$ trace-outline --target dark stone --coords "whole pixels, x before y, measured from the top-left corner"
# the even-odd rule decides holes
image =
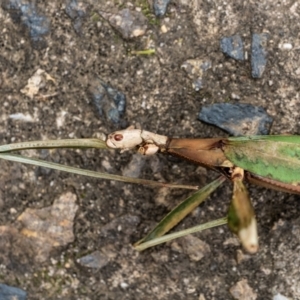
[[[25,26],[28,30],[34,46],[37,48],[45,48],[47,45],[46,40],[45,42],[44,37],[50,30],[50,23],[49,19],[42,15],[37,12],[36,7],[34,3],[29,3],[25,1],[21,0],[7,0],[2,4],[2,8],[8,11],[11,17],[15,23]]]
[[[88,255],[82,257],[78,259],[78,263],[87,268],[99,269],[105,266],[109,263],[110,259],[99,251],[96,251]]]
[[[133,11],[127,8],[126,8],[115,14],[102,11],[98,12],[103,18],[109,22],[112,27],[120,33],[123,39],[131,39],[140,36],[144,35],[147,29],[147,19],[142,12],[138,11]]]
[[[158,17],[161,17],[165,15],[167,9],[168,3],[169,5],[170,0],[154,0],[153,6],[154,10],[154,14]]]
[[[3,284],[0,283],[0,299],[3,300],[13,300],[11,299],[20,300],[26,300],[27,298],[27,294],[24,290],[14,287]]]
[[[273,118],[269,116],[263,108],[250,105],[251,104],[238,104],[220,103],[207,107],[203,107],[199,115],[199,120],[212,124],[226,131],[230,134],[235,136],[250,135],[266,135],[268,134],[273,121]]]
[[[236,60],[244,60],[244,54],[243,43],[241,38],[240,35],[233,35],[235,36],[226,37],[222,38],[220,44],[222,52],[228,56]]]
[[[78,4],[78,1],[76,0],[69,0],[67,4],[66,5],[65,11],[67,15],[71,18],[73,22],[73,26],[76,32],[76,33],[80,34],[83,21],[87,13],[86,10],[87,9],[86,5],[82,3]]]
[[[88,93],[98,113],[101,117],[104,116],[108,120],[116,124],[120,124],[121,120],[126,108],[126,98],[124,94],[118,91],[99,79],[97,79],[91,84],[88,90]]]
[[[266,51],[268,35],[264,33],[262,34],[253,34],[252,36],[251,55],[251,59],[252,77],[255,78],[261,78],[265,69],[267,61],[266,59],[267,55],[267,49]]]

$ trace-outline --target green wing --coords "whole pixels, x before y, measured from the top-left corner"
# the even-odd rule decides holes
[[[226,157],[237,166],[253,173],[267,178],[294,185],[300,185],[300,136],[251,136],[249,137],[231,137],[224,141],[224,147],[223,149]]]

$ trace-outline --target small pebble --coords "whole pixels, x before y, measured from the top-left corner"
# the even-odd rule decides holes
[[[244,60],[244,54],[243,43],[241,37],[238,35],[233,35],[235,36],[226,37],[222,38],[220,44],[222,52],[228,56],[236,60]]]
[[[154,10],[154,12],[155,16],[160,17],[164,16],[166,12],[168,4],[169,4],[170,0],[154,0],[153,6]]]
[[[264,72],[266,66],[267,60],[267,45],[268,35],[264,33],[262,34],[253,34],[252,36],[251,55],[251,59],[252,77],[255,78],[261,78]]]

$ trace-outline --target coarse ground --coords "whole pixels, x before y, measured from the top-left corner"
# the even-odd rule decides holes
[[[142,0],[124,1],[85,1],[86,15],[81,24],[79,33],[74,30],[72,21],[64,11],[67,1],[36,1],[38,11],[51,20],[51,29],[46,37],[47,47],[35,48],[26,30],[21,30],[19,24],[13,21],[8,11],[0,8],[0,89],[1,97],[0,144],[30,140],[97,137],[115,130],[119,127],[98,114],[87,92],[90,83],[98,77],[127,96],[126,112],[123,117],[127,124],[169,136],[184,137],[205,137],[226,136],[225,132],[198,121],[197,116],[203,106],[221,102],[246,103],[264,107],[274,119],[271,134],[287,133],[299,135],[300,9],[297,1],[227,1],[173,0],[169,5],[166,16],[156,19],[152,14],[151,3]],[[279,293],[291,299],[300,299],[300,238],[299,197],[249,185],[249,189],[257,215],[260,240],[260,251],[252,256],[245,254],[225,225],[195,235],[198,246],[203,241],[203,259],[193,247],[194,240],[185,239],[158,246],[138,254],[131,245],[140,238],[173,207],[188,195],[187,191],[165,190],[100,180],[8,162],[1,161],[0,188],[0,225],[11,225],[26,208],[40,208],[49,206],[63,193],[70,191],[76,195],[79,207],[74,222],[75,241],[52,252],[47,262],[26,266],[0,264],[0,282],[26,290],[30,299],[232,299],[230,289],[244,279],[252,289],[252,299],[270,299]],[[35,153],[50,160],[91,170],[121,174],[130,164],[134,153],[93,150],[58,150]],[[203,186],[218,175],[187,162],[163,156],[147,158],[144,166],[138,157],[136,164],[141,164],[140,177]],[[147,30],[143,36],[125,40],[108,22],[99,16],[99,11],[117,11],[125,8],[140,11],[147,17]],[[225,216],[230,201],[232,185],[228,183],[219,188],[212,197],[179,225],[180,229]],[[252,79],[249,58],[252,33],[269,33],[267,67],[261,79]],[[213,67],[205,73],[204,88],[198,92],[193,89],[191,80],[180,66],[190,58],[210,59]],[[237,62],[224,56],[220,49],[220,38],[236,34],[241,34],[249,60]],[[39,68],[47,72],[56,82],[47,81],[45,87],[31,98],[21,92],[28,80]],[[98,250],[108,261],[97,269],[90,269],[79,264],[77,259]],[[155,55],[133,55],[130,51],[152,48],[156,50]],[[15,119],[12,114],[23,114],[31,117],[30,121]]]

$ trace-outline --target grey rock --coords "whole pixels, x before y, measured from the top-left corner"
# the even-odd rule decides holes
[[[5,284],[1,284],[0,282],[0,299],[3,300],[13,300],[11,299],[18,300],[26,300],[27,298],[27,294],[24,290],[14,287]]]
[[[82,257],[78,259],[78,263],[85,267],[96,269],[99,269],[107,265],[109,261],[109,258],[105,255],[100,252],[100,251],[96,251],[88,255]]]
[[[267,48],[266,50],[268,35],[264,33],[262,34],[253,34],[252,36],[251,55],[251,59],[252,77],[255,78],[261,78],[264,72],[266,66],[267,60]]]
[[[98,113],[101,117],[104,116],[108,120],[116,124],[120,124],[122,115],[124,114],[126,106],[126,98],[124,94],[113,88],[100,79],[95,79],[90,85],[88,89],[88,95],[95,107]]]
[[[154,0],[153,6],[155,15],[158,17],[161,17],[165,15],[167,9],[168,3],[169,5],[170,0]]]
[[[2,3],[2,8],[8,11],[11,17],[14,21],[17,24],[25,26],[28,30],[34,46],[37,48],[45,48],[47,45],[45,39],[44,41],[44,36],[49,33],[50,29],[50,20],[45,16],[39,13],[38,12],[34,3],[28,3],[27,1],[19,0],[7,0]]]
[[[132,11],[127,8],[122,10],[115,14],[101,11],[99,12],[101,16],[109,22],[111,26],[117,30],[121,34],[124,39],[129,39],[137,37],[145,34],[147,27],[147,20],[145,16],[141,12],[137,11]]]
[[[226,37],[222,38],[220,44],[222,52],[228,56],[236,60],[244,60],[244,51],[243,42],[240,36],[241,35],[233,35],[235,36]]]
[[[67,4],[66,5],[65,11],[68,16],[73,20],[73,26],[76,32],[79,34],[81,33],[81,29],[83,21],[87,13],[87,6],[82,2],[78,3],[78,1],[76,0],[69,0]]]
[[[267,135],[272,124],[273,120],[266,112],[262,107],[258,107],[247,104],[238,104],[220,103],[207,107],[203,107],[199,115],[199,120],[215,125],[222,129],[226,131],[230,134],[235,136],[248,135]]]

